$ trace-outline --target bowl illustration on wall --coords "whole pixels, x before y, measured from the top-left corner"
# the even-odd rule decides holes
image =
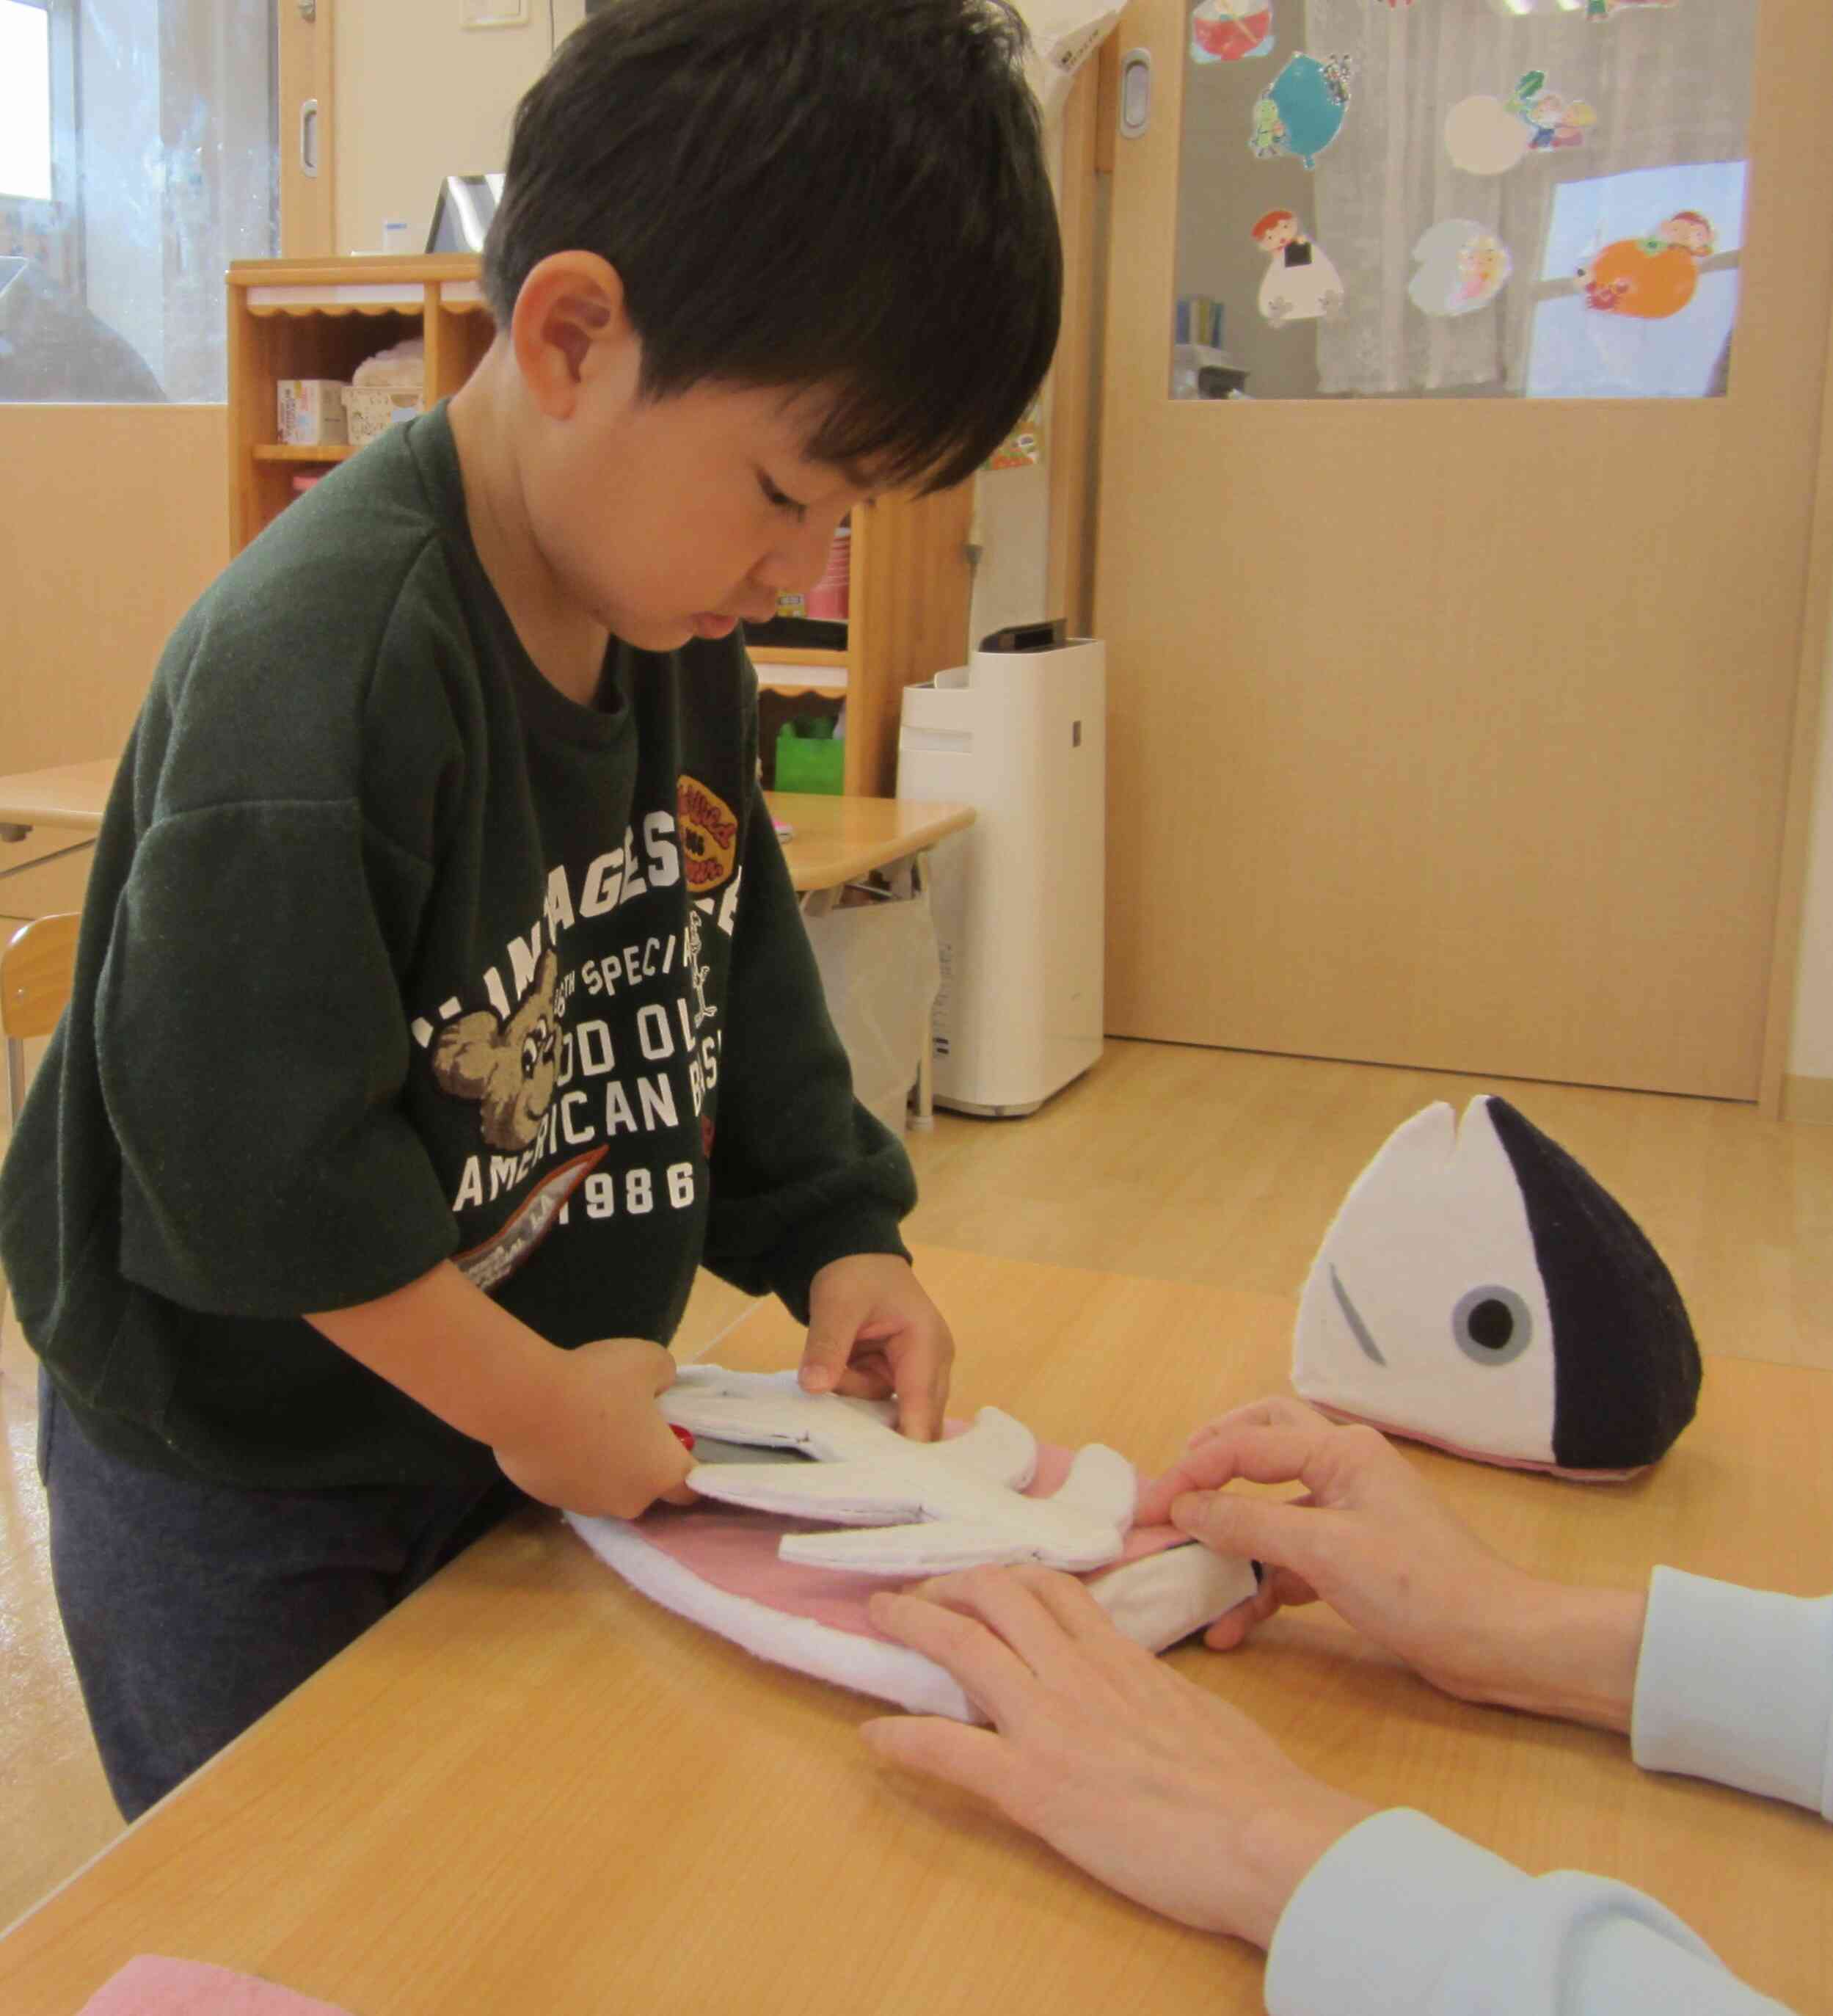
[[[1443,131],[1447,153],[1455,165],[1468,172],[1488,176],[1504,174],[1533,154],[1583,146],[1587,130],[1596,123],[1596,111],[1588,103],[1548,90],[1544,71],[1525,72],[1506,99],[1480,94],[1460,100],[1446,117]]]
[[[1418,265],[1407,286],[1411,298],[1423,313],[1437,317],[1454,317],[1471,313],[1487,305],[1498,294],[1513,269],[1508,249],[1488,227],[1468,219],[1450,218],[1430,226],[1415,244],[1412,255]]]
[[[1202,0],[1191,16],[1191,57],[1199,63],[1233,62],[1270,55],[1274,47],[1273,15],[1270,0]]]

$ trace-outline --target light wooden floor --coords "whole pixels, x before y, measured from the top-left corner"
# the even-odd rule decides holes
[[[1747,1108],[1657,1096],[1488,1082],[1380,1068],[1116,1042],[1098,1070],[1025,1121],[980,1121],[940,1114],[933,1132],[910,1136],[924,1195],[909,1232],[922,1241],[1006,1256],[1296,1295],[1323,1231],[1350,1183],[1393,1128],[1429,1101],[1498,1089],[1585,1164],[1641,1222],[1677,1275],[1708,1351],[1833,1368],[1833,1129],[1763,1121]],[[0,1926],[110,1841],[118,1829],[77,1699],[48,1586],[43,1510],[32,1458],[36,1409],[30,1355],[11,1334],[0,1341],[0,1409],[8,1449],[0,1498]],[[703,1280],[676,1347],[684,1359],[700,1355],[749,1305],[721,1284]]]

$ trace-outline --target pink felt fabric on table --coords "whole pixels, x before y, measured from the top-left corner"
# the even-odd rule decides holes
[[[129,1962],[84,2003],[77,2016],[349,2016],[347,2011],[282,1987],[210,1964],[144,1954]]]

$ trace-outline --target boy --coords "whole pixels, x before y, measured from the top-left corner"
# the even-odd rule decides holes
[[[755,686],[736,628],[818,575],[839,520],[878,488],[962,481],[1023,412],[1055,347],[1061,261],[1016,20],[999,0],[624,0],[575,32],[523,103],[484,268],[497,340],[457,398],[356,456],[239,556],[174,635],[123,763],[96,854],[72,997],[0,1179],[0,1255],[45,1373],[41,1450],[59,1604],[113,1790],[133,1817],[522,1498],[627,1516],[685,1490],[688,1458],[653,1403],[697,1262],[807,1316],[805,1385],[898,1398],[906,1433],[937,1432],[953,1345],[897,1233],[915,1189],[902,1147],[856,1104],[757,779]]]

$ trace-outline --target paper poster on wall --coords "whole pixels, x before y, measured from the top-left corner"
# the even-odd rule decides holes
[[[1512,258],[1501,239],[1483,225],[1467,219],[1452,218],[1440,221],[1422,235],[1414,247],[1413,257],[1418,265],[1407,288],[1412,301],[1425,314],[1457,318],[1486,307],[1503,289],[1512,270]]]
[[[1253,227],[1252,236],[1268,257],[1267,268],[1257,297],[1260,313],[1274,327],[1334,315],[1342,311],[1344,302],[1342,282],[1335,264],[1301,229],[1297,218],[1289,210],[1280,209],[1267,213]]]
[[[1032,400],[1017,423],[983,466],[989,471],[1033,466],[1043,461],[1044,448],[1042,398],[1040,394]]]
[[[1032,40],[1026,57],[1026,74],[1046,121],[1052,121],[1062,109],[1077,72],[1090,60],[1118,17],[1120,7],[1112,0],[1028,0],[1025,14]]]
[[[1274,46],[1272,9],[1267,0],[1202,0],[1191,16],[1191,57],[1198,63],[1230,63],[1270,56]]]
[[[1315,167],[1317,157],[1335,141],[1344,124],[1350,96],[1350,60],[1338,55],[1321,60],[1301,52],[1290,58],[1254,107],[1249,146],[1257,159],[1271,159],[1287,153],[1297,157],[1308,170]]]
[[[1732,160],[1565,182],[1556,193],[1539,279],[1544,301],[1536,308],[1527,389],[1531,396],[1699,397],[1721,393],[1728,382],[1727,360],[1738,311],[1748,164]],[[1605,259],[1612,247],[1643,248]],[[1619,279],[1631,282],[1626,292],[1616,288]]]
[[[1459,101],[1446,117],[1444,135],[1447,153],[1455,165],[1469,173],[1493,176],[1509,171],[1533,153],[1580,146],[1598,117],[1594,108],[1583,99],[1571,99],[1548,89],[1546,73],[1537,70],[1524,73],[1507,98],[1475,94]]]
[[[1681,211],[1665,219],[1646,237],[1614,241],[1580,265],[1575,280],[1592,310],[1655,320],[1677,315],[1690,304],[1697,291],[1698,269],[1716,250],[1715,232],[1709,219],[1696,211]]]

